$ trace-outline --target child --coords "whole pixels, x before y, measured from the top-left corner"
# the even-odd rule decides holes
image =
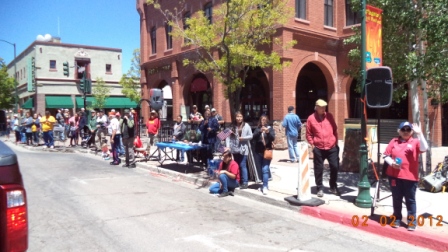
[[[102,146],[102,153],[101,157],[105,160],[109,160],[110,158],[110,154],[109,149],[107,145],[107,144],[104,143]]]
[[[73,124],[75,124],[73,121],[71,122],[70,123],[69,135],[70,139],[70,145],[71,147],[75,147],[76,146],[77,138],[77,127]]]

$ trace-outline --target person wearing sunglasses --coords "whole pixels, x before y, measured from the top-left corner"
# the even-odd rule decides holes
[[[416,208],[416,190],[418,186],[419,176],[419,155],[427,150],[428,146],[420,127],[416,123],[412,124],[409,122],[402,122],[398,128],[398,137],[392,139],[388,145],[384,153],[384,161],[388,164],[387,173],[392,194],[393,206],[393,216],[396,218],[391,226],[395,228],[400,227],[402,218],[402,199],[405,198],[407,213],[407,227],[408,231],[415,231],[417,223]]]

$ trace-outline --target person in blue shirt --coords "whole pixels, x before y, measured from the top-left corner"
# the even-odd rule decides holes
[[[299,117],[294,112],[294,107],[289,105],[288,110],[288,114],[286,114],[283,120],[282,125],[285,129],[285,134],[287,138],[287,141],[290,161],[293,162],[299,162],[300,158],[299,149],[297,143],[298,137],[302,124]]]

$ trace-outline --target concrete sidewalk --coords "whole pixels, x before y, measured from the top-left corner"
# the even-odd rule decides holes
[[[290,196],[297,195],[298,177],[299,164],[286,162],[283,160],[288,160],[288,150],[275,150],[271,166],[272,180],[268,182],[270,190],[268,195],[263,195],[258,189],[262,185],[251,182],[247,190],[235,190],[235,195],[249,198],[282,207],[294,209],[303,214],[338,223],[365,231],[407,242],[414,245],[438,251],[448,250],[448,193],[433,193],[417,190],[417,214],[420,221],[416,231],[412,232],[408,231],[403,226],[397,229],[391,228],[389,216],[393,214],[391,194],[386,180],[382,181],[380,193],[380,201],[374,211],[374,215],[371,215],[371,208],[360,208],[353,204],[358,194],[359,173],[339,172],[338,186],[342,196],[337,196],[329,193],[328,189],[329,173],[328,166],[324,172],[324,204],[317,207],[298,206],[292,206],[283,199]],[[214,181],[209,179],[207,172],[197,167],[190,167],[170,161],[165,161],[162,167],[156,160],[145,162],[138,162],[137,166],[148,170],[152,173],[173,177],[175,179],[195,184],[206,189]],[[69,148],[62,144],[53,149],[44,149],[40,147],[29,147],[25,145],[20,146],[33,150],[92,153],[90,150],[79,148]],[[444,156],[448,154],[448,147],[433,148],[432,160],[433,168],[439,162],[443,162]],[[309,159],[309,164],[311,169],[310,178],[312,198],[316,196],[313,168],[313,160]],[[403,207],[404,224],[407,214],[405,204]],[[374,177],[370,171],[369,180],[374,182]],[[344,143],[340,141],[341,157]],[[371,155],[376,162],[376,152],[374,151]],[[381,145],[380,149],[381,153],[387,145]],[[371,194],[372,196],[375,188],[372,184]]]

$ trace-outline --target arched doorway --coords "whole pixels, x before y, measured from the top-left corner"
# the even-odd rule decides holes
[[[160,118],[168,121],[172,121],[173,119],[173,107],[172,90],[170,85],[164,80],[158,85],[158,88],[162,90],[163,94],[163,98],[164,102],[161,113]]]
[[[260,116],[264,114],[269,116],[269,87],[267,78],[264,72],[261,68],[257,67],[257,68],[248,71],[244,86],[241,91],[240,97],[241,103],[241,111],[244,116],[244,120],[249,123],[255,124],[258,123]]]
[[[311,114],[314,112],[315,103],[317,99],[323,99],[328,102],[328,96],[327,83],[324,75],[322,71],[318,66],[313,63],[307,63],[302,69],[299,74],[296,84],[296,101],[295,103],[298,116],[303,120],[307,118]]]
[[[213,98],[210,84],[205,75],[201,74],[196,74],[193,78],[192,82],[191,82],[188,94],[191,96],[191,100],[192,104],[185,104],[190,106],[194,105],[198,105],[199,112],[203,113],[203,112],[205,105],[209,105],[212,106],[213,104]]]

